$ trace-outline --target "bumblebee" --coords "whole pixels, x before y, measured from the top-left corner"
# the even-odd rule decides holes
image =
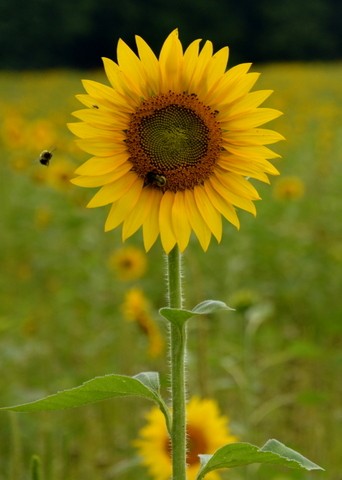
[[[148,172],[145,178],[144,186],[156,186],[161,188],[165,186],[167,182],[166,177],[163,175],[158,174],[154,172]]]
[[[50,161],[53,155],[52,151],[48,150],[44,150],[40,153],[39,158],[39,160],[41,164],[45,166],[49,166]]]

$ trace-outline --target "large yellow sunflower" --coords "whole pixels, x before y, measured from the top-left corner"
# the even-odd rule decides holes
[[[201,399],[197,397],[193,397],[189,402],[187,406],[187,426],[188,442],[187,465],[187,476],[188,480],[194,480],[200,468],[200,463],[199,454],[211,454],[224,445],[238,441],[236,437],[230,433],[229,428],[228,418],[220,414],[219,409],[215,401],[211,399]],[[170,453],[169,439],[163,415],[157,406],[150,410],[147,416],[147,423],[140,431],[139,438],[134,443],[137,448],[143,464],[148,468],[149,472],[154,480],[168,480],[171,478],[172,468]],[[210,472],[206,477],[207,480],[217,480],[220,478],[217,472]]]
[[[182,252],[187,246],[193,230],[203,249],[207,250],[212,234],[220,242],[222,234],[222,216],[238,228],[239,224],[235,206],[255,214],[254,200],[259,199],[259,195],[248,179],[252,178],[268,182],[268,174],[275,175],[279,173],[268,160],[279,156],[266,146],[284,138],[278,133],[259,126],[279,116],[281,112],[268,108],[259,108],[260,104],[271,94],[271,90],[250,91],[258,78],[259,73],[248,73],[251,63],[241,64],[227,70],[228,46],[213,54],[213,44],[207,40],[200,51],[200,40],[193,41],[184,52],[178,37],[178,30],[174,30],[165,40],[158,59],[142,37],[136,36],[138,56],[120,39],[117,48],[117,63],[104,57],[104,67],[111,86],[88,80],[82,81],[87,94],[77,95],[78,99],[88,108],[73,113],[81,122],[68,125],[72,132],[79,137],[78,144],[85,151],[93,156],[75,171],[79,175],[72,183],[85,187],[101,187],[87,207],[111,206],[105,225],[106,232],[122,224],[122,237],[123,241],[142,228],[145,249],[149,250],[160,234],[162,246],[167,254],[177,244]]]

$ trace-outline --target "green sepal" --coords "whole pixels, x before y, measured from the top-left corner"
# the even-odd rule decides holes
[[[194,316],[205,315],[217,312],[223,310],[234,310],[227,306],[224,302],[215,300],[205,300],[194,307],[192,310],[175,308],[164,307],[159,310],[159,313],[170,322],[177,325],[181,325]]]
[[[219,469],[230,468],[248,465],[253,463],[266,464],[274,464],[288,467],[296,469],[313,470],[325,470],[309,460],[297,452],[286,446],[275,439],[271,439],[266,442],[264,446],[260,448],[254,445],[247,443],[234,443],[226,445],[217,450],[213,455],[200,455],[201,468],[195,480],[200,480],[211,471]]]
[[[157,372],[144,372],[132,377],[123,375],[111,374],[91,379],[79,386],[70,389],[64,390],[32,402],[6,407],[0,408],[0,410],[9,410],[17,412],[33,412],[59,410],[70,408],[78,407],[117,397],[138,396],[156,402],[166,418],[166,423],[169,430],[170,426],[170,417],[168,409],[160,394],[160,389],[159,376]]]

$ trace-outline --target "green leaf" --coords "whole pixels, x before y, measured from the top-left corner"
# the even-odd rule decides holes
[[[183,324],[189,319],[194,316],[211,314],[217,311],[226,310],[234,310],[229,307],[222,301],[210,300],[205,300],[197,305],[191,310],[185,309],[181,309],[165,307],[161,308],[159,312],[162,316],[172,323],[179,325]]]
[[[216,300],[206,300],[196,305],[192,310],[192,312],[197,315],[205,315],[213,313],[218,311],[225,310],[231,311],[235,310],[231,308],[224,303],[224,302]]]
[[[121,375],[111,374],[100,377],[96,377],[88,381],[77,387],[58,392],[54,394],[35,401],[18,405],[0,408],[0,410],[9,410],[19,412],[33,412],[64,409],[78,407],[108,399],[117,397],[138,396],[156,402],[164,413],[168,427],[170,424],[168,410],[159,392],[159,377],[157,372],[144,372],[132,377]]]
[[[266,464],[275,464],[296,469],[315,470],[324,470],[297,452],[284,445],[276,440],[273,439],[266,442],[264,446],[260,448],[248,443],[237,443],[229,444],[219,449],[212,455],[200,455],[201,464],[201,468],[196,480],[201,480],[208,472],[218,469],[231,468],[255,463]]]
[[[167,307],[164,307],[159,310],[160,314],[170,322],[179,325],[184,323],[195,314],[192,311],[184,309],[180,309]]]

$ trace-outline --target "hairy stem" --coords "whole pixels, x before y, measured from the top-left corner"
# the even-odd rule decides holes
[[[172,409],[172,425],[171,438],[172,454],[173,480],[186,480],[186,391],[185,368],[186,336],[186,324],[179,325],[171,322],[170,330],[171,379]],[[174,308],[182,308],[182,283],[181,260],[181,255],[177,246],[169,253],[167,264],[169,307]]]

